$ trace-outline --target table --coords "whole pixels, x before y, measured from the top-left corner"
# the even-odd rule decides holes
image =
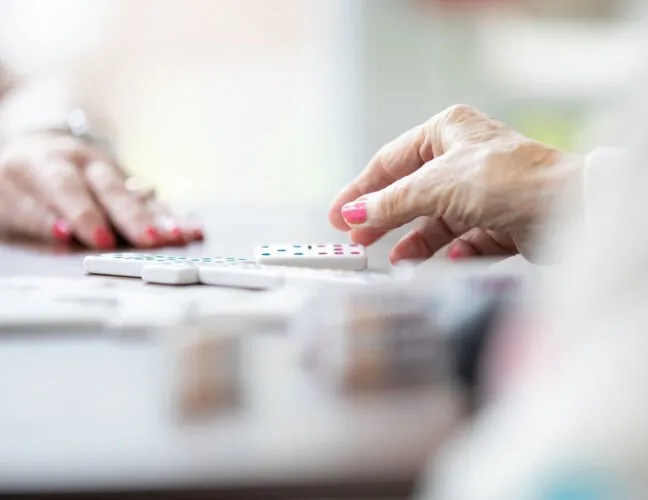
[[[323,390],[302,373],[287,337],[258,332],[246,339],[244,348],[246,368],[244,405],[196,425],[181,426],[170,416],[169,365],[164,346],[149,339],[117,339],[104,337],[94,332],[78,332],[66,336],[28,335],[0,339],[0,495],[18,493],[31,497],[70,495],[81,498],[113,498],[121,494],[142,498],[405,498],[409,494],[426,459],[456,426],[463,407],[455,389],[443,386],[406,391],[389,396],[373,394],[349,399]],[[344,237],[329,228],[323,213],[219,206],[202,209],[209,239],[203,244],[175,250],[176,254],[197,255],[223,254],[249,256],[254,245],[265,242],[344,241]],[[40,246],[6,242],[0,246],[0,276],[41,274],[59,276],[81,276],[81,253],[59,253]],[[396,235],[370,249],[370,258],[378,268],[387,266],[386,255]]]

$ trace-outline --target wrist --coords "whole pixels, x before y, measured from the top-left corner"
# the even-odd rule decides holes
[[[0,103],[0,144],[11,142],[24,136],[49,132],[69,135],[110,150],[109,124],[103,117],[97,116],[80,106],[76,95],[74,81],[65,75],[26,79],[19,85],[15,85]]]
[[[3,130],[0,145],[9,143],[25,137],[37,135],[61,135],[73,137],[83,141],[96,148],[102,150],[109,155],[114,156],[113,145],[107,136],[97,134],[91,125],[84,110],[75,107],[67,114],[61,113],[57,115],[43,115],[37,118],[24,120],[10,128]]]

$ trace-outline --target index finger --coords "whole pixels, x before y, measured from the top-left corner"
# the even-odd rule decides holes
[[[147,208],[144,202],[126,189],[124,176],[113,164],[100,160],[90,160],[85,169],[85,176],[88,184],[118,230],[131,244],[137,247],[152,247],[163,243],[164,239],[157,229],[153,213]]]
[[[386,145],[375,155],[361,174],[343,189],[333,203],[329,212],[329,220],[336,229],[347,231],[349,228],[341,214],[341,210],[344,205],[364,195],[383,189],[397,180],[410,174],[434,158],[433,148],[424,124],[410,130]]]
[[[83,244],[91,248],[109,249],[115,246],[114,238],[105,215],[93,198],[76,165],[64,158],[53,158],[48,161],[47,167],[40,170],[36,178],[37,186],[52,206],[58,210],[70,224],[74,233]]]

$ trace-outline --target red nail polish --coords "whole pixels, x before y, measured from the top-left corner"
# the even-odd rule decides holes
[[[194,230],[194,236],[196,239],[197,240],[203,240],[204,238],[204,234],[202,230],[198,228]]]
[[[101,227],[95,230],[94,233],[93,238],[97,247],[103,249],[115,248],[115,240],[112,234],[108,229],[109,228]]]
[[[156,246],[164,244],[165,241],[163,236],[155,226],[148,226],[145,230],[144,234],[144,238],[142,239],[140,244],[147,246]]]
[[[145,232],[146,236],[150,237],[152,239],[157,241],[162,240],[162,237],[160,233],[157,228],[153,226],[150,226],[146,228]]]
[[[170,230],[172,237],[172,238],[175,242],[182,243],[184,240],[184,236],[182,231],[180,227],[175,227]]]
[[[463,258],[464,256],[463,252],[460,250],[458,245],[456,245],[451,248],[449,255],[450,260],[457,260]]]
[[[357,201],[344,205],[342,208],[342,215],[347,222],[353,224],[358,224],[363,223],[367,220],[366,205],[366,201]]]
[[[60,219],[55,221],[52,227],[52,234],[57,241],[64,243],[68,243],[71,239],[71,234],[69,226],[65,220]]]

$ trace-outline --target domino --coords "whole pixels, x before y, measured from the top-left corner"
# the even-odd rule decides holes
[[[212,285],[258,289],[274,289],[286,285],[356,285],[365,286],[389,280],[389,276],[377,273],[319,269],[296,268],[288,266],[277,266],[238,264],[225,265],[199,266],[199,278],[201,283]]]
[[[282,270],[269,266],[263,266],[256,264],[236,263],[234,264],[217,264],[200,266],[198,270],[199,280],[203,284],[229,287],[233,287],[255,289],[271,289],[279,287],[284,284],[284,276]]]
[[[85,257],[83,261],[83,269],[85,273],[90,274],[109,275],[113,276],[132,277],[140,277],[142,268],[147,260],[155,260],[140,254],[101,254],[103,255],[89,256]]]
[[[198,268],[195,264],[184,261],[169,261],[152,264],[144,265],[141,273],[141,277],[144,282],[155,284],[180,285],[186,285],[199,283],[199,277]]]
[[[322,269],[365,270],[367,266],[367,258],[365,249],[362,245],[354,244],[329,244],[319,243],[317,244],[307,244],[263,245],[255,248],[255,259],[258,264],[303,267]]]
[[[83,261],[83,268],[85,273],[91,274],[127,277],[141,278],[144,266],[151,264],[159,264],[167,262],[182,262],[196,264],[194,265],[217,263],[248,262],[248,259],[221,256],[200,258],[196,257],[186,257],[163,255],[142,254],[130,253],[112,253],[90,256],[86,256]]]

